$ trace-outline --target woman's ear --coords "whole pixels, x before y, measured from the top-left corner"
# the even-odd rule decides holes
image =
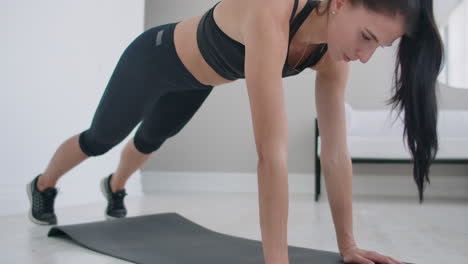
[[[349,0],[329,0],[331,1],[330,12],[339,12],[344,7],[348,4]]]

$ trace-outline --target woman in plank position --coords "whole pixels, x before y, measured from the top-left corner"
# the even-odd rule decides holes
[[[441,69],[443,50],[440,36],[434,20],[432,0],[223,0],[203,14],[183,21],[156,26],[143,32],[123,52],[100,101],[89,129],[71,137],[60,145],[44,172],[36,176],[26,187],[31,202],[30,219],[39,224],[57,224],[53,206],[56,193],[56,184],[60,177],[88,157],[102,155],[122,141],[141,120],[137,133],[125,146],[119,164],[114,172],[101,180],[101,188],[108,201],[106,217],[126,217],[124,202],[126,181],[168,138],[177,134],[195,114],[214,87],[240,79],[246,79],[258,160],[259,208],[264,257],[267,264],[288,264],[287,241],[287,222],[288,216],[287,123],[282,82],[282,78],[296,75],[308,68],[316,71],[315,91],[318,123],[322,137],[321,160],[340,253],[345,263],[401,263],[394,259],[375,252],[357,248],[352,228],[352,165],[346,142],[344,99],[351,60],[367,63],[377,48],[389,46],[399,39],[395,70],[394,94],[389,101],[404,114],[405,139],[414,158],[414,176],[421,203],[430,165],[438,150],[437,130],[436,78]]]

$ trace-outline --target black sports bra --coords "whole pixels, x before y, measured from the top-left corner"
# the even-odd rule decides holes
[[[214,20],[213,13],[214,8],[222,1],[219,1],[203,15],[197,29],[197,43],[202,56],[211,67],[222,77],[229,80],[233,80],[245,78],[244,64],[245,60],[245,46],[241,43],[231,38],[220,29]],[[322,43],[296,70],[287,64],[289,52],[283,68],[282,76],[287,77],[299,74],[303,70],[316,64],[327,51],[328,47],[326,43]],[[314,0],[308,0],[305,6],[292,22],[298,6],[298,0],[294,0],[294,7],[291,15],[290,22],[292,21],[290,28],[288,50],[289,50],[289,45],[294,35],[307,17],[311,13],[313,9],[319,5],[320,1]]]

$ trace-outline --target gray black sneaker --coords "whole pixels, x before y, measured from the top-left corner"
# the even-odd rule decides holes
[[[50,187],[45,189],[41,192],[37,187],[37,183],[38,179],[41,174],[38,174],[31,182],[26,185],[26,189],[29,199],[31,205],[28,214],[28,216],[32,222],[41,225],[57,225],[57,220],[56,216],[54,212],[54,201],[56,196],[58,192],[57,188]]]
[[[105,217],[109,220],[126,217],[127,211],[124,204],[123,198],[127,195],[125,189],[117,191],[114,194],[111,190],[110,181],[113,174],[110,175],[102,179],[100,184],[101,190],[105,198],[107,199],[108,203],[107,207],[105,211]]]

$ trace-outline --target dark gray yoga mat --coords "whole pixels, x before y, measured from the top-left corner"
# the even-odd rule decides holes
[[[163,213],[157,214],[123,218],[110,221],[103,221],[71,225],[56,226],[51,228],[48,233],[48,237],[64,236],[89,249],[114,257],[136,263],[149,264],[149,263],[166,264],[264,264],[261,241],[237,237],[216,232],[199,225],[176,213]],[[290,264],[336,264],[343,263],[339,254],[335,252],[325,251],[292,246],[289,246],[289,256]]]

